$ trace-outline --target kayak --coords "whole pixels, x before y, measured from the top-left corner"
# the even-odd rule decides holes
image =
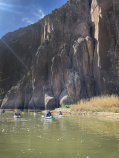
[[[14,118],[21,118],[21,115],[14,115]]]
[[[48,117],[43,117],[46,119],[53,119],[53,116],[46,116]]]
[[[55,115],[55,117],[60,118],[64,117],[64,115]]]
[[[41,115],[42,118],[48,119],[52,119],[54,117],[52,116],[47,116]]]
[[[34,116],[38,114],[34,112],[33,114]]]

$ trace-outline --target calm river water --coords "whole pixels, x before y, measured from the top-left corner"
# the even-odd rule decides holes
[[[14,119],[12,112],[6,112],[5,115],[0,116],[0,158],[119,158],[119,120],[109,120],[98,118],[86,117],[70,116],[66,116],[62,118],[55,118],[52,120],[47,120],[43,118],[39,115],[34,116],[29,113],[24,113],[22,118]]]

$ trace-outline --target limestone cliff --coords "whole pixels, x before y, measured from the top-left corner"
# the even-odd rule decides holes
[[[89,98],[95,95],[110,94],[114,93],[119,94],[119,52],[119,2],[116,0],[109,0],[104,2],[103,0],[69,0],[65,5],[60,8],[55,10],[50,14],[45,17],[34,24],[5,35],[0,42],[0,96],[2,108],[19,108],[26,109],[30,108],[41,109],[52,109],[63,104],[72,104],[77,102],[84,98]]]
[[[117,0],[110,0],[106,1],[100,0],[94,0],[92,1],[91,12],[91,18],[93,25],[93,30],[95,45],[94,56],[94,60],[93,67],[94,71],[93,75],[95,80],[95,92],[97,95],[100,94],[119,94],[119,46],[119,1]]]

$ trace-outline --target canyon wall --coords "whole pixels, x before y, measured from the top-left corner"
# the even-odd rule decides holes
[[[60,106],[64,104],[72,104],[76,103],[82,99],[89,98],[98,95],[115,94],[119,94],[119,41],[119,2],[116,0],[109,0],[105,2],[102,0],[69,0],[65,5],[58,9],[56,9],[51,13],[36,23],[25,28],[20,28],[19,30],[6,34],[0,41],[0,98],[1,108],[42,109],[52,109]]]
[[[106,1],[100,0],[94,0],[92,1],[91,14],[91,20],[93,24],[93,32],[95,44],[94,56],[93,73],[95,81],[95,92],[97,95],[104,94],[102,95],[111,94],[119,94],[119,48],[118,50],[119,44],[119,1],[117,0],[110,0]]]

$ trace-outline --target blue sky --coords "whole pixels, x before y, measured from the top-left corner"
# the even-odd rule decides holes
[[[52,12],[55,8],[59,8],[60,7],[68,1],[69,0],[0,0],[0,38],[4,35],[9,32],[11,32],[18,29],[22,27],[25,27],[31,24],[36,22],[40,19],[44,17],[46,15]]]

